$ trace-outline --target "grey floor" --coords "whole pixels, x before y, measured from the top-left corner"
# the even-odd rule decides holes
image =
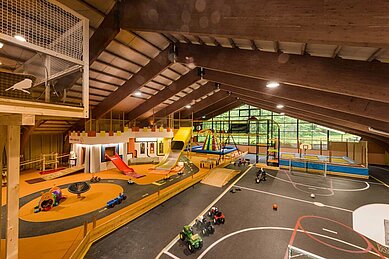
[[[270,172],[266,182],[256,184],[254,180],[257,169],[253,168],[231,188],[241,188],[242,190],[235,193],[228,192],[215,204],[226,214],[226,224],[215,226],[216,230],[214,235],[204,238],[204,247],[193,254],[189,253],[185,244],[180,241],[173,241],[171,247],[166,247],[176,236],[184,225],[189,223],[199,215],[224,189],[198,184],[187,190],[93,245],[85,258],[155,258],[161,251],[165,251],[160,258],[269,258],[284,258],[289,242],[298,247],[327,258],[373,258],[377,256],[367,253],[361,253],[358,249],[348,246],[344,242],[363,247],[367,246],[365,240],[346,226],[352,226],[352,211],[363,205],[373,203],[389,203],[389,189],[373,180],[363,181],[330,176],[326,178],[312,174],[280,172]],[[297,221],[302,216],[301,223],[304,229],[319,235],[317,241],[305,233],[297,232],[292,243],[291,238]],[[376,177],[385,180],[389,172],[372,166],[371,173]],[[271,208],[275,202],[279,207],[276,212]],[[317,194],[313,200],[310,196],[311,192]],[[324,205],[324,207],[315,206],[314,202]],[[336,235],[324,230],[336,231]],[[376,247],[375,243],[371,241],[372,246]],[[341,191],[345,189],[354,191]],[[353,250],[348,252],[342,250]]]

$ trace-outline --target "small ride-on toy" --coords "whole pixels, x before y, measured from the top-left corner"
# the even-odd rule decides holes
[[[216,207],[212,207],[208,213],[208,215],[211,219],[214,224],[224,224],[225,220],[225,217],[223,213]]]
[[[224,224],[225,222],[225,218],[224,214],[220,211],[216,213],[213,217],[213,223],[216,224]]]
[[[106,207],[108,208],[112,208],[119,204],[120,204],[128,197],[125,194],[121,193],[117,197],[107,202]]]
[[[266,181],[266,173],[263,168],[259,168],[261,169],[256,173],[256,177],[255,181],[258,185],[261,181]]]
[[[203,217],[199,217],[201,218],[195,220],[195,224],[194,225],[197,230],[200,231],[203,236],[209,236],[210,234],[214,234],[215,230],[210,221]]]
[[[203,245],[203,242],[201,238],[198,234],[194,234],[191,227],[187,225],[183,227],[183,231],[180,232],[180,240],[181,240],[187,243],[188,250],[192,253],[196,250],[194,249],[201,249]]]
[[[90,182],[95,183],[100,182],[101,178],[97,176],[92,176],[92,179],[91,177]]]

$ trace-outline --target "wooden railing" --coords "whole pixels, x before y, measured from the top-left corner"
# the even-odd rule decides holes
[[[121,214],[102,224],[97,226],[95,222],[94,223],[91,230],[85,233],[85,235],[75,250],[71,254],[70,258],[74,259],[79,258],[83,258],[93,243],[126,224],[174,196],[193,185],[202,180],[204,176],[209,172],[204,170],[203,172],[199,172],[179,182],[161,190],[127,207]]]

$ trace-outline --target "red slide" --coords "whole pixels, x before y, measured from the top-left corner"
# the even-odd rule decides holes
[[[116,167],[126,175],[136,178],[139,178],[145,176],[145,175],[135,173],[134,169],[127,166],[117,153],[116,152],[114,156],[110,156],[106,154],[106,156]]]

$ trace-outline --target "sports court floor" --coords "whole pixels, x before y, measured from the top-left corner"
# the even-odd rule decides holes
[[[389,204],[389,188],[374,180],[358,180],[301,173],[291,173],[286,171],[268,172],[267,182],[254,183],[256,168],[249,168],[246,172],[233,180],[232,185],[221,189],[200,184],[183,192],[152,211],[93,245],[86,258],[131,258],[285,258],[288,244],[326,258],[380,258],[389,257],[386,249],[375,242],[360,235],[352,229],[353,218],[351,213],[357,208],[367,204],[380,203]],[[202,249],[190,254],[185,244],[176,237],[183,225],[193,222],[195,218],[205,213],[207,208],[216,205],[226,215],[226,224],[215,226],[216,234],[203,238],[204,244]],[[230,188],[242,190],[234,193],[230,193]],[[278,204],[278,210],[271,209],[273,204]],[[371,169],[379,173],[378,169]],[[313,193],[315,198],[309,197]]]

